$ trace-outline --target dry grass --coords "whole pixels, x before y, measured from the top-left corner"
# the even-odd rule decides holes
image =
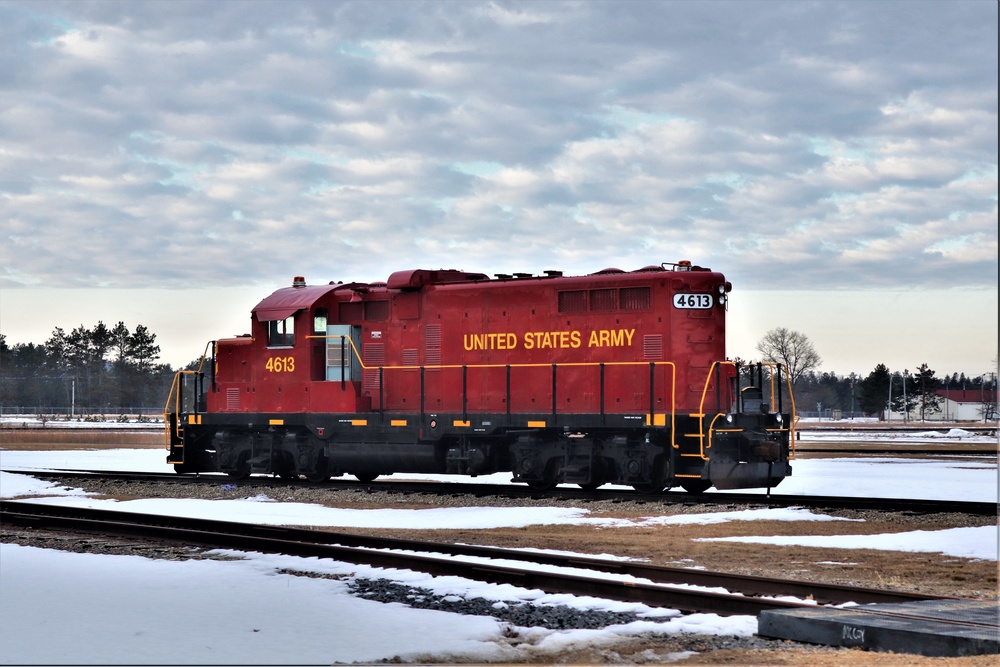
[[[46,428],[13,429],[9,428],[0,429],[0,448],[11,450],[26,450],[43,451],[85,449],[152,448],[162,448],[164,444],[164,437],[162,429],[131,429],[115,430],[99,428]]]
[[[803,667],[841,667],[845,666],[864,667],[995,667],[997,663],[997,655],[972,656],[957,658],[933,658],[909,654],[879,653],[860,650],[818,651],[791,649],[778,651],[718,651],[698,655],[669,664],[674,665],[738,665],[742,667],[780,665]]]
[[[850,521],[730,521],[725,523],[622,527],[611,528],[588,525],[567,525],[465,530],[347,530],[351,532],[450,542],[464,542],[514,548],[539,548],[642,558],[658,565],[694,567],[743,574],[779,577],[976,598],[989,598],[998,596],[997,562],[950,557],[941,554],[864,549],[787,546],[733,542],[703,542],[699,538],[800,535],[833,536],[857,536],[914,531],[934,531],[959,527],[996,525],[996,516],[978,517],[955,514],[920,515],[866,511],[842,510],[822,513]],[[592,517],[638,520],[649,516],[715,512],[744,508],[708,505],[687,507],[664,502],[633,503],[555,501],[551,504],[585,507]],[[433,496],[373,494],[338,492],[324,498],[325,503],[335,507],[419,509],[438,506],[441,500]],[[469,499],[469,505],[489,504],[483,499]]]
[[[539,526],[485,530],[445,530],[423,531],[373,530],[360,532],[417,539],[484,544],[512,548],[534,548],[564,550],[592,554],[612,554],[650,560],[654,565],[700,567],[717,571],[817,581],[965,597],[988,598],[997,596],[997,562],[946,557],[936,553],[918,553],[846,548],[831,549],[732,542],[699,542],[697,538],[774,535],[859,535],[917,530],[936,530],[954,526],[950,524],[913,524],[906,516],[875,517],[864,523],[830,522],[779,522],[737,521],[724,524],[595,529],[584,526]]]

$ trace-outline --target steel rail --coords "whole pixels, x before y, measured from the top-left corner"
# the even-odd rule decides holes
[[[570,593],[677,608],[686,611],[707,611],[723,614],[755,614],[764,609],[815,605],[750,596],[780,595],[813,599],[820,603],[846,603],[903,602],[931,599],[955,599],[941,596],[778,579],[658,566],[575,555],[549,554],[471,545],[460,545],[393,538],[372,537],[288,527],[262,526],[242,523],[5,501],[0,502],[0,520],[7,523],[40,527],[46,526],[176,540],[189,543],[329,558],[351,562],[461,576],[496,583],[509,583],[554,593]],[[615,581],[589,576],[546,573],[487,563],[474,563],[455,560],[457,556],[520,562],[632,577],[650,582]],[[661,587],[666,584],[724,588],[732,592],[724,594]]]
[[[995,459],[997,455],[996,446],[986,443],[981,448],[950,448],[945,445],[929,444],[924,447],[896,447],[889,445],[853,445],[843,446],[808,443],[804,444],[800,442],[797,446],[798,455],[818,455],[845,454],[866,455],[851,457],[863,459],[867,456],[924,456],[934,458],[941,458],[955,456],[967,457],[972,456]]]
[[[333,479],[314,488],[376,490],[389,492],[452,495],[466,494],[481,497],[584,499],[589,501],[624,499],[652,504],[746,505],[769,507],[805,507],[817,509],[843,509],[930,514],[935,513],[952,513],[982,516],[1000,515],[1000,504],[994,502],[953,500],[794,495],[710,491],[698,494],[670,491],[657,494],[643,494],[631,489],[608,488],[592,491],[562,486],[541,493],[521,484],[486,484],[474,482],[383,481],[369,482]],[[284,480],[274,477],[259,476],[237,481],[221,474],[179,475],[175,473],[151,473],[120,471],[78,470],[3,470],[3,472],[31,475],[41,478],[116,479],[172,483],[213,484],[230,484],[237,487],[250,486],[272,486],[281,487],[306,483],[299,480]]]
[[[218,548],[230,548],[307,557],[328,558],[340,561],[388,568],[416,570],[434,575],[458,576],[491,583],[506,584],[558,594],[584,595],[620,601],[641,603],[691,612],[717,613],[723,615],[756,614],[763,610],[797,608],[814,605],[786,601],[663,587],[650,584],[611,581],[599,578],[506,567],[483,563],[473,563],[394,552],[292,540],[277,537],[220,532],[222,522],[204,522],[203,527],[179,527],[150,522],[172,518],[141,515],[143,522],[138,523],[125,517],[102,517],[97,510],[91,517],[61,516],[56,512],[35,512],[28,508],[13,509],[6,501],[0,511],[0,522],[24,525],[163,539]],[[183,523],[199,522],[188,518]],[[279,534],[281,529],[270,529]]]

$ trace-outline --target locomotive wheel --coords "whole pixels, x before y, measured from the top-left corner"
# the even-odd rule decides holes
[[[701,494],[709,488],[711,487],[711,482],[706,480],[694,480],[692,481],[686,481],[681,483],[682,488],[689,493],[694,494]]]
[[[653,495],[662,493],[667,488],[663,484],[653,483],[646,483],[644,484],[634,484],[633,489],[642,494]]]
[[[233,470],[227,471],[227,475],[232,479],[237,480],[244,480],[250,477],[251,472],[248,455],[244,453],[240,456],[238,464]]]
[[[380,474],[367,471],[354,472],[354,476],[360,481],[364,483],[369,483],[375,480]]]
[[[595,491],[603,485],[603,482],[589,482],[591,483],[580,484],[578,485],[582,490],[590,492]]]
[[[556,487],[558,483],[557,476],[557,462],[552,458],[545,466],[544,472],[540,479],[530,480],[526,480],[526,483],[531,490],[538,492],[546,492],[551,490]]]
[[[330,478],[328,462],[326,458],[322,457],[317,463],[315,471],[304,473],[304,476],[307,481],[314,483],[321,483],[326,481]]]

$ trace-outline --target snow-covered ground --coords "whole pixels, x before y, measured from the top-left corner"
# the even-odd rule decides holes
[[[945,430],[933,430],[929,424],[924,424],[926,430],[893,430],[875,431],[853,430],[854,428],[863,429],[871,424],[846,422],[825,422],[813,421],[800,423],[800,442],[821,444],[827,442],[839,443],[844,441],[861,440],[868,442],[881,442],[889,444],[929,444],[940,445],[945,444],[958,446],[969,444],[997,444],[996,427],[991,434],[985,434],[981,431],[974,431],[963,428],[949,428]],[[831,425],[836,427],[828,429],[823,428]]]
[[[539,591],[312,559],[232,552],[239,560],[172,562],[129,556],[77,554],[5,544],[0,546],[0,663],[9,664],[328,664],[332,662],[371,662],[397,656],[406,663],[421,657],[501,661],[634,634],[691,632],[749,636],[757,630],[754,617],[682,616],[672,611],[581,597],[548,595]],[[0,497],[146,512],[179,514],[261,523],[330,526],[461,528],[589,523],[611,530],[623,525],[659,525],[740,520],[834,520],[802,509],[765,509],[667,517],[653,516],[630,522],[593,517],[584,509],[559,507],[410,510],[347,510],[284,502],[263,496],[229,501],[151,499],[122,502],[103,500],[13,471],[39,469],[168,470],[162,450],[31,451],[0,451]],[[775,492],[997,501],[997,463],[995,457],[944,461],[882,458],[797,459],[793,474]],[[563,604],[586,609],[638,612],[644,620],[600,630],[518,629],[516,643],[502,621],[375,602],[350,595],[347,584],[352,577],[388,578],[440,594],[491,599],[500,604]],[[838,547],[930,552],[955,557],[997,560],[997,526],[867,536],[833,537],[796,536],[739,538],[761,542],[823,546],[825,558]],[[510,476],[498,475],[479,480],[505,483]],[[289,572],[307,572],[331,577],[302,577]]]

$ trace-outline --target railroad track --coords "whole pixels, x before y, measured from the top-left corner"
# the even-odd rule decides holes
[[[976,435],[995,435],[998,431],[998,425],[994,422],[987,424],[973,424],[966,422],[947,422],[889,423],[845,423],[801,422],[796,431],[803,433],[870,433],[874,434],[938,432],[944,434],[953,429],[960,429]]]
[[[619,500],[640,501],[649,503],[743,505],[766,507],[806,507],[816,509],[846,509],[927,514],[936,513],[953,513],[982,516],[996,516],[1000,507],[999,503],[971,501],[792,495],[709,491],[701,494],[692,494],[677,490],[656,494],[641,494],[631,489],[610,488],[591,491],[561,486],[543,493],[536,492],[523,485],[512,485],[457,482],[400,481],[386,480],[367,482],[333,479],[317,487],[344,490],[374,490],[407,494],[411,493],[432,494],[443,496],[465,494],[482,497],[578,499],[587,500]],[[94,470],[54,471],[8,470],[15,473],[26,474],[43,479],[73,480],[80,481],[107,479],[149,483],[232,485],[238,487],[268,487],[281,488],[308,483],[302,480],[286,480],[274,477],[258,476],[236,481],[219,474],[190,475]]]
[[[0,525],[128,536],[135,539],[155,539],[213,548],[226,548],[320,558],[387,568],[406,569],[541,590],[548,593],[583,595],[692,612],[756,615],[763,610],[814,607],[817,602],[829,604],[891,602],[954,598],[884,590],[728,574],[571,555],[541,553],[488,547],[362,536],[297,528],[265,526],[223,521],[2,501],[0,505]],[[680,585],[728,590],[724,593],[676,587]],[[770,596],[797,597],[803,601],[790,601]],[[552,566],[566,571],[552,571]]]
[[[905,456],[934,457],[938,458],[953,457],[964,458],[973,457],[996,458],[996,444],[985,444],[974,448],[966,447],[958,448],[951,446],[933,444],[922,446],[901,447],[883,443],[852,443],[848,444],[826,443],[801,443],[796,447],[798,457],[825,455],[861,455],[855,458],[876,456],[899,457]]]

